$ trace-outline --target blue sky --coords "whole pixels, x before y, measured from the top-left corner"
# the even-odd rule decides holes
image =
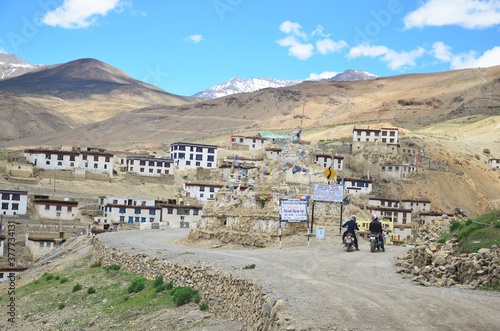
[[[23,0],[21,5],[19,1],[0,0],[0,52],[13,54],[33,64],[58,64],[81,58],[94,58],[118,68],[134,78],[148,82],[174,94],[191,95],[237,76],[244,78],[312,79],[332,76],[347,69],[365,70],[379,76],[389,76],[411,73],[435,72],[461,68],[484,67],[500,64],[500,0],[359,0],[355,1],[315,0],[181,0],[176,1],[140,0]]]

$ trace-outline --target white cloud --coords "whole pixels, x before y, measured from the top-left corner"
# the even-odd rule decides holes
[[[468,68],[487,67],[500,65],[500,47],[496,46],[491,49],[486,51],[481,55],[478,56],[476,52],[472,51],[465,53],[456,54],[452,53],[451,47],[441,42],[435,42],[430,53],[437,59],[444,62],[450,62],[450,69],[461,69]]]
[[[323,39],[316,42],[316,47],[319,53],[323,54],[324,55],[328,53],[338,52],[339,51],[343,48],[347,46],[347,43],[343,40],[341,40],[337,42],[330,39]]]
[[[360,57],[381,57],[381,60],[387,63],[390,69],[395,70],[405,67],[411,67],[416,65],[415,60],[424,54],[425,50],[421,47],[419,47],[414,50],[407,52],[406,51],[398,52],[387,47],[382,45],[360,45],[350,49],[348,57],[353,59]]]
[[[58,26],[64,28],[86,28],[95,22],[98,15],[104,16],[108,14],[108,12],[119,6],[120,0],[65,0],[61,6],[51,11],[47,12],[45,16],[42,18],[42,22],[50,26]]]
[[[301,30],[301,26],[300,24],[289,21],[285,21],[280,25],[279,29],[286,34],[295,36],[305,40],[307,39],[307,35],[303,32]]]
[[[332,71],[326,71],[319,74],[313,73],[312,72],[306,80],[318,80],[331,78],[338,74],[338,72]]]
[[[435,26],[458,25],[468,29],[485,28],[500,24],[500,0],[453,0],[453,3],[449,0],[428,0],[425,4],[405,16],[404,21],[405,27],[409,29],[416,27]]]
[[[196,34],[188,36],[185,40],[190,41],[194,43],[198,43],[202,41],[203,40],[203,36],[199,34]]]
[[[277,41],[278,44],[283,47],[288,47],[288,54],[301,60],[305,60],[314,55],[315,49],[314,42],[309,42],[307,34],[303,32],[300,24],[289,21],[284,21],[279,27],[280,31],[284,32],[287,36]],[[323,55],[334,52],[338,52],[348,44],[344,40],[336,41],[329,38],[325,38],[329,35],[323,33],[323,26],[318,25],[315,30],[311,33],[311,37],[319,36],[324,38],[315,42],[317,52]]]
[[[312,56],[314,50],[314,46],[308,42],[307,44],[301,43],[293,36],[289,36],[277,41],[278,45],[285,47],[289,47],[288,51],[290,55],[291,55],[301,60],[305,60]]]

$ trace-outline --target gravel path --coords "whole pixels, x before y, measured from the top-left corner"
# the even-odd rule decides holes
[[[306,237],[292,239],[284,237],[281,249],[277,243],[263,249],[244,249],[237,247],[225,247],[213,248],[213,243],[189,244],[185,241],[188,233],[186,229],[171,229],[164,231],[125,231],[100,235],[101,241],[114,247],[137,253],[145,253],[190,265],[202,263],[212,265],[243,277],[259,278],[262,286],[270,291],[275,299],[285,299],[285,313],[294,316],[296,330],[437,330],[500,330],[500,293],[457,288],[423,287],[403,278],[395,272],[396,257],[406,253],[407,248],[398,246],[388,246],[385,253],[378,252],[370,253],[368,242],[360,241],[360,251],[346,252],[337,233],[326,233],[324,241],[312,238],[308,246]],[[255,269],[241,269],[249,263],[256,263]]]

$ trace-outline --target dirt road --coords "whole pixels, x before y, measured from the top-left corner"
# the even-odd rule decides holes
[[[294,317],[296,330],[451,330],[500,330],[500,292],[490,292],[457,288],[424,287],[415,284],[396,273],[394,265],[398,256],[405,254],[407,247],[388,246],[385,253],[379,252],[371,253],[367,242],[360,241],[360,251],[346,252],[337,233],[326,232],[324,241],[312,238],[308,246],[306,237],[292,239],[284,237],[281,247],[275,242],[271,247],[262,249],[243,249],[236,247],[226,247],[212,248],[212,242],[194,245],[185,243],[186,230],[170,230],[164,231],[127,231],[100,235],[104,243],[132,252],[152,254],[174,261],[189,264],[207,263],[244,277],[259,278],[262,286],[270,290],[275,299],[285,299],[285,313]],[[256,263],[255,269],[243,270],[244,265]]]

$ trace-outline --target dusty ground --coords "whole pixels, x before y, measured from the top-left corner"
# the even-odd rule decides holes
[[[192,265],[204,262],[243,277],[257,278],[274,299],[285,300],[284,313],[293,317],[295,330],[325,331],[330,330],[426,330],[497,330],[499,324],[498,309],[500,302],[500,292],[488,292],[470,289],[425,287],[414,284],[395,272],[394,264],[398,256],[405,254],[408,248],[400,246],[388,246],[385,253],[370,253],[368,242],[360,242],[360,251],[347,253],[340,243],[339,229],[327,228],[324,241],[312,237],[308,246],[306,237],[284,238],[280,249],[278,241],[263,249],[244,249],[234,246],[213,246],[217,243],[207,241],[194,244],[186,241],[187,229],[171,229],[167,231],[125,231],[100,235],[101,240],[110,245],[134,253],[142,253]],[[241,330],[242,322],[215,318],[209,312],[201,312],[194,304],[179,308],[162,310],[154,313],[145,313],[127,317],[127,328],[135,330],[157,330],[226,331]],[[72,243],[41,259],[36,266],[25,273],[18,282],[18,286],[39,278],[45,272],[53,272],[71,264],[90,252],[89,238],[77,237]],[[66,330],[55,326],[62,325],[64,320],[76,318],[85,311],[75,306],[74,316],[69,316],[71,309],[49,313],[45,316],[19,318],[16,324],[17,330]],[[120,321],[97,319],[95,324],[85,330],[116,330],[120,328]],[[256,263],[256,269],[241,269],[249,263]],[[4,317],[0,321],[0,329],[5,330],[6,322]],[[0,293],[5,294],[3,286]]]
[[[395,272],[394,265],[397,257],[407,252],[405,247],[389,246],[384,253],[370,253],[368,243],[361,242],[359,251],[347,253],[342,247],[338,229],[328,229],[324,240],[312,239],[308,247],[306,237],[283,240],[281,249],[277,242],[267,249],[239,249],[232,247],[210,248],[213,243],[205,243],[199,247],[188,246],[179,235],[181,231],[157,232],[140,232],[133,236],[125,232],[107,234],[101,237],[103,241],[115,247],[129,250],[136,253],[143,252],[172,260],[193,263],[207,262],[244,277],[259,278],[261,285],[270,290],[275,299],[285,299],[285,313],[294,316],[296,330],[496,330],[499,325],[498,308],[500,304],[500,293],[465,289],[424,287],[412,283]],[[241,268],[250,263],[256,263],[256,269],[245,270]]]

